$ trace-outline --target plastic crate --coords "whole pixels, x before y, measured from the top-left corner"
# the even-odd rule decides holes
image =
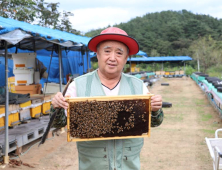
[[[31,114],[32,119],[33,118],[37,118],[41,116],[41,105],[36,107],[30,108]]]
[[[20,121],[23,121],[31,119],[30,108],[26,108],[28,109],[26,109],[20,110],[19,114],[20,112],[19,116],[20,114]]]
[[[31,100],[24,103],[21,103],[19,106],[22,108],[27,107],[31,105]]]
[[[42,113],[45,114],[49,114],[50,112],[50,110],[51,102],[45,102],[47,103],[43,103],[42,106]]]
[[[15,76],[15,85],[28,85],[33,83],[34,75],[34,69],[13,69],[13,73]]]

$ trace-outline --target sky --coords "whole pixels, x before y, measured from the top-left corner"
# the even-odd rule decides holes
[[[60,2],[59,9],[62,13],[63,10],[73,12],[74,16],[69,18],[72,24],[74,29],[81,31],[83,34],[93,29],[103,28],[109,25],[112,26],[116,24],[128,22],[130,20],[137,17],[137,16],[141,17],[147,13],[151,13],[165,11],[169,10],[178,11],[185,9],[195,14],[202,14],[209,15],[218,19],[222,19],[222,0],[198,0],[200,1],[192,0],[114,0],[110,1],[100,0],[62,0]],[[59,2],[59,0],[45,0],[45,2]]]

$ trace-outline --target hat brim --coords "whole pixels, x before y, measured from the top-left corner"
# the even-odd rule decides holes
[[[139,45],[137,41],[133,38],[132,37],[119,34],[101,34],[99,35],[98,35],[94,37],[89,41],[88,46],[89,49],[94,52],[97,52],[97,46],[100,42],[109,40],[118,41],[124,43],[129,49],[129,55],[133,55],[138,53],[139,49]]]

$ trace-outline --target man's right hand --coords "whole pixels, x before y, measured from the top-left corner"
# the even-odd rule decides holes
[[[61,108],[68,109],[68,104],[65,100],[65,98],[62,94],[61,92],[58,92],[54,97],[52,100],[52,104],[54,108]],[[65,97],[69,97],[71,96],[67,96]]]

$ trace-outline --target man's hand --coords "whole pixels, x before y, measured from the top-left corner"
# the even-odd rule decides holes
[[[157,111],[162,108],[162,96],[160,95],[154,95],[156,96],[152,96],[151,99],[151,110],[153,111]]]
[[[61,107],[65,109],[68,109],[68,103],[65,101],[65,96],[64,98],[61,92],[58,92],[54,97],[52,101],[52,104],[54,108],[61,108]],[[66,96],[66,97],[70,97],[71,96]]]

